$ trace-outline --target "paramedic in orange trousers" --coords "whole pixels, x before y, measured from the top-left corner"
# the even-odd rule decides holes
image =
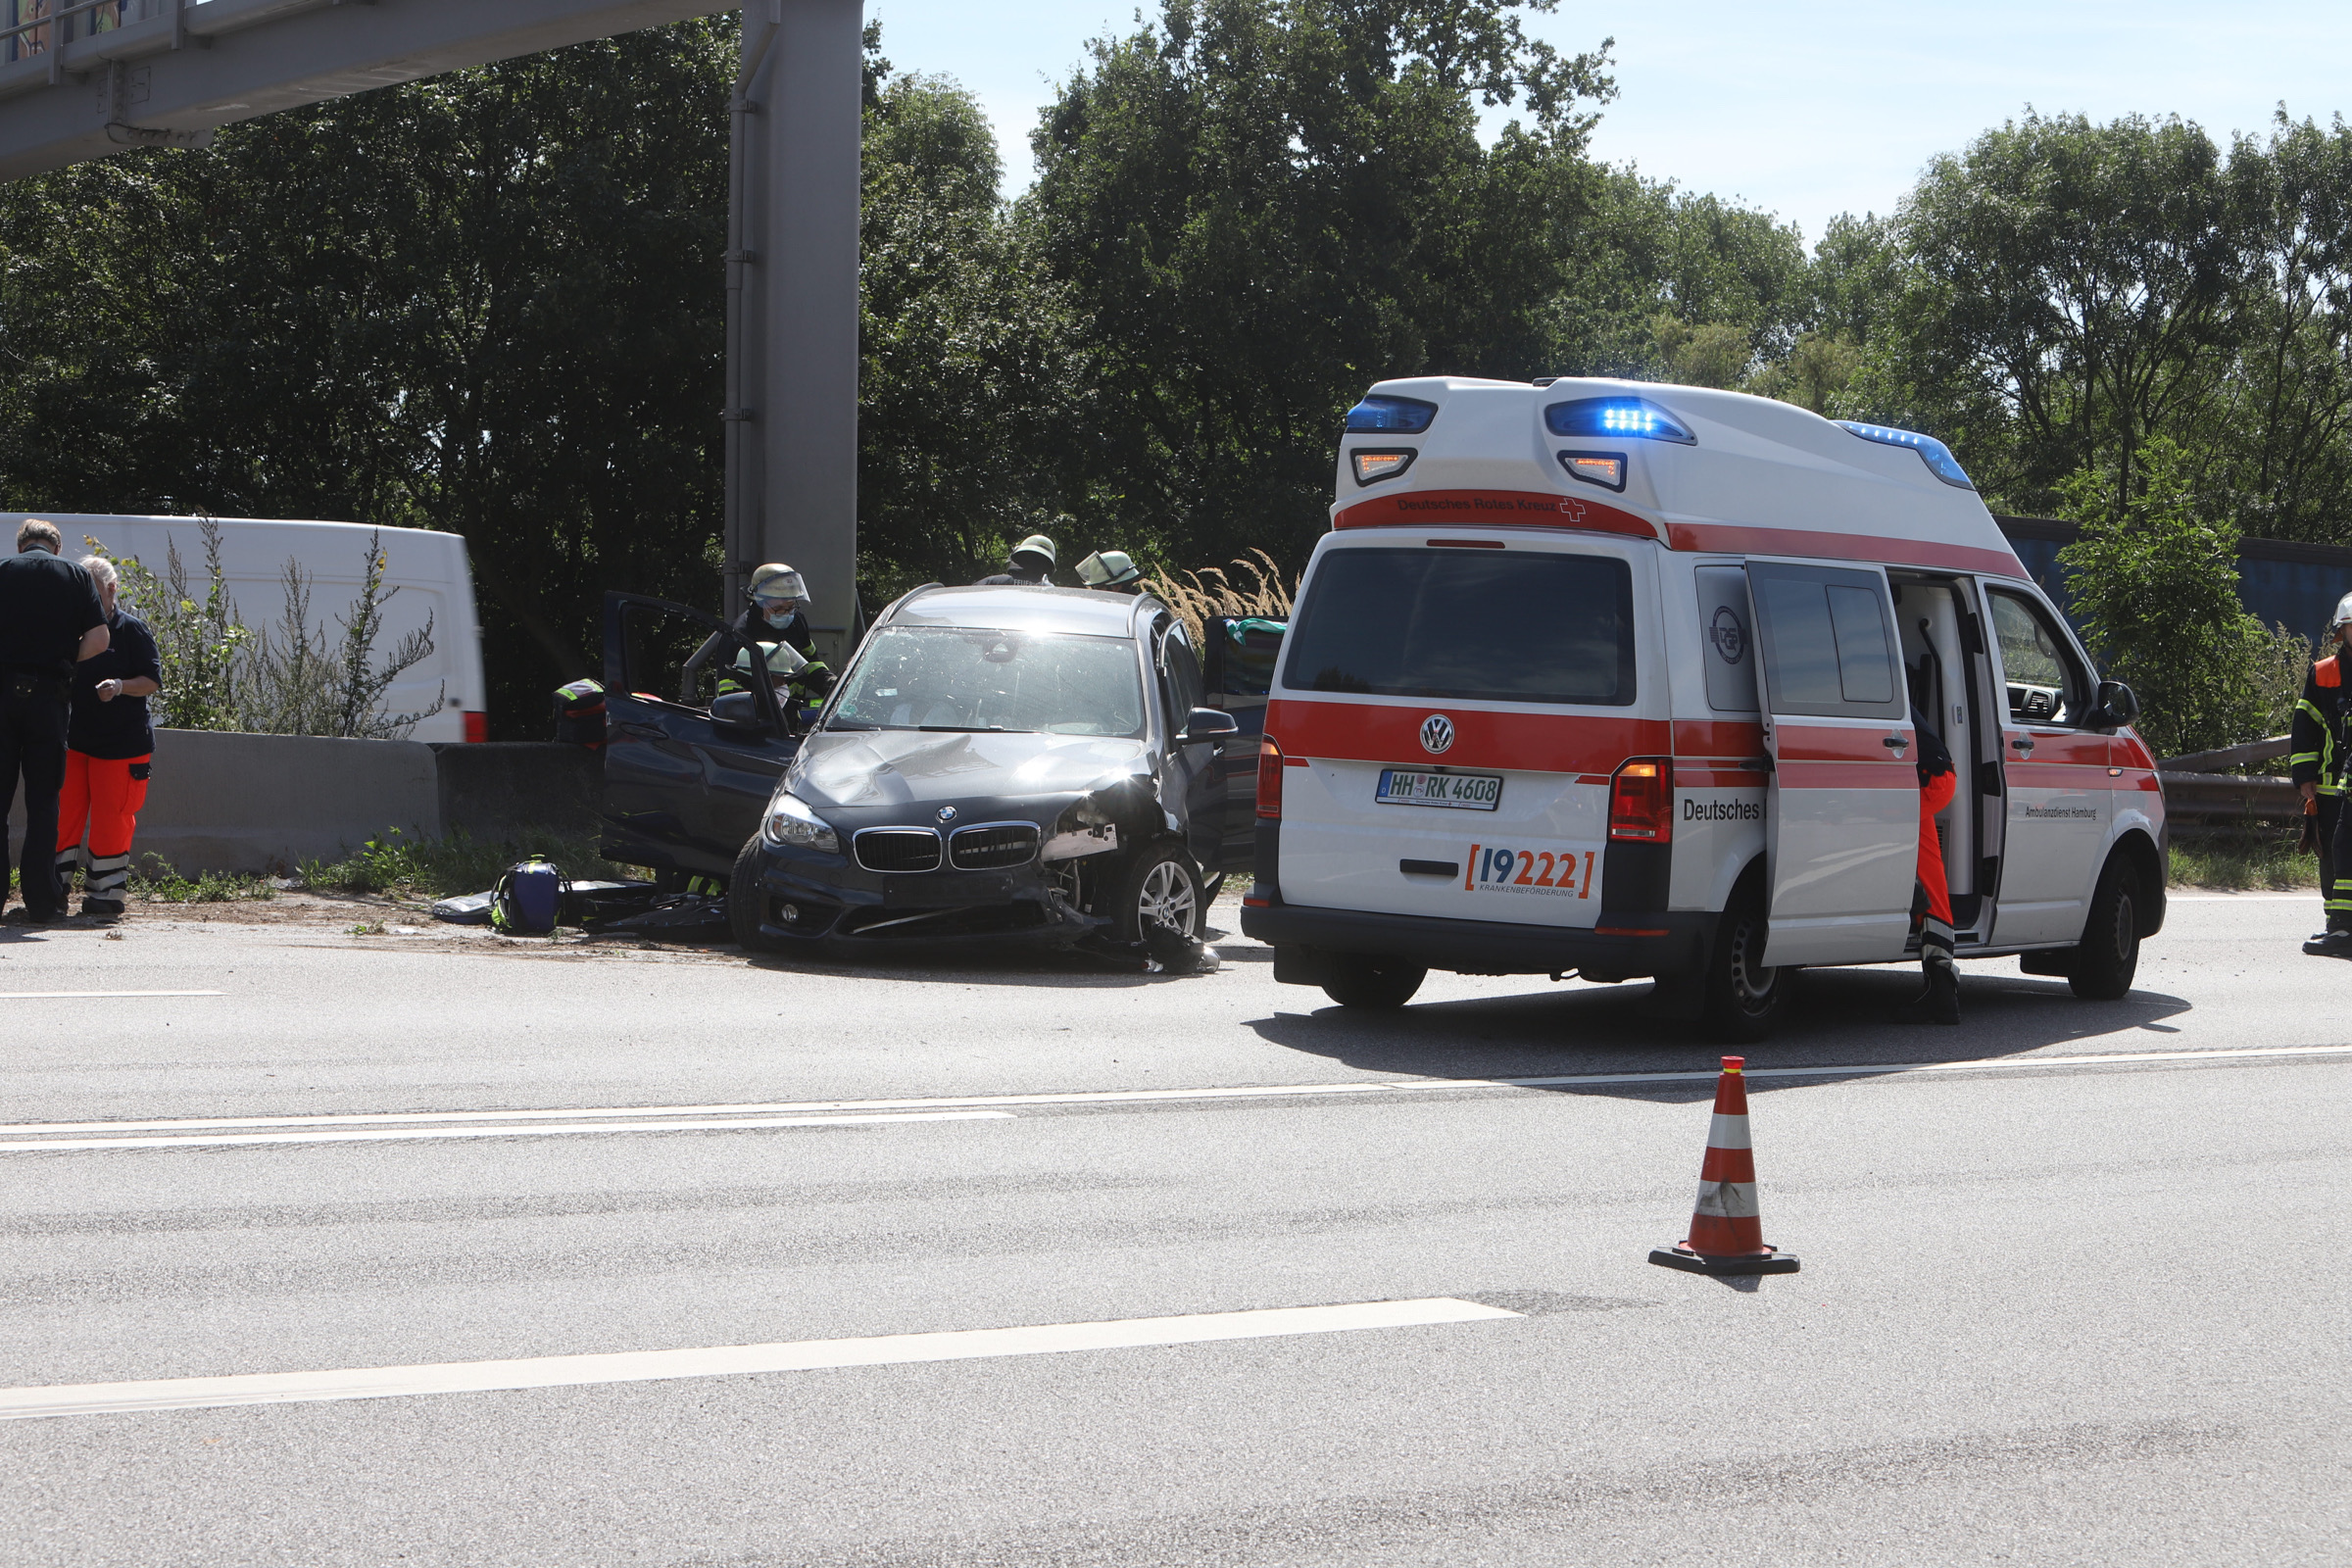
[[[1920,949],[1926,984],[1923,994],[1904,1010],[1901,1021],[1952,1025],[1960,1023],[1952,914],[1936,815],[1952,805],[1958,778],[1948,750],[1915,705],[1911,713],[1919,750],[1915,762],[1920,784],[1920,817],[1916,868],[1917,886],[1924,899]]]
[[[154,740],[146,699],[160,690],[160,661],[154,639],[141,619],[117,609],[118,577],[112,563],[93,554],[80,562],[95,583],[111,634],[108,650],[76,665],[72,698],[65,783],[61,795],[56,866],[61,887],[77,858],[84,873],[82,915],[113,920],[123,915],[135,818],[147,795]]]

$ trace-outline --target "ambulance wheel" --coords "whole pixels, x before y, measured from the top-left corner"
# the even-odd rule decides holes
[[[1398,1009],[1408,1003],[1426,977],[1427,967],[1385,956],[1331,954],[1322,956],[1322,988],[1333,1002],[1343,1006],[1381,1009]]]
[[[1796,971],[1793,966],[1767,967],[1760,962],[1769,930],[1762,899],[1750,886],[1740,888],[1721,917],[1703,976],[1704,1023],[1712,1038],[1731,1043],[1753,1043],[1769,1036],[1785,1009]]]
[[[2128,860],[2120,855],[2112,857],[2102,873],[2093,896],[2081,942],[2066,974],[2075,995],[2087,1001],[2114,1001],[2129,995],[2134,978],[2139,948],[2136,909],[2139,878]]]
[[[760,862],[762,850],[760,834],[755,831],[737,856],[728,885],[727,909],[732,933],[747,955],[774,954],[783,950],[784,943],[760,930],[766,911],[766,899],[760,885]]]

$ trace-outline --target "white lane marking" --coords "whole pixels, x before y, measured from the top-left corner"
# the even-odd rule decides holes
[[[2263,893],[2228,893],[2201,895],[2169,895],[2167,903],[2194,903],[2217,902],[2238,903],[2249,902],[2302,902],[2319,898],[2319,890],[2316,886],[2304,892],[2298,893],[2267,892]]]
[[[225,994],[217,990],[123,990],[120,991],[46,991],[0,993],[0,1000],[100,1000],[218,997]]]
[[[1523,1314],[1456,1298],[1426,1298],[1020,1327],[726,1347],[252,1375],[0,1389],[0,1420],[591,1385],[1164,1346],[1513,1318]]]
[[[1298,1085],[1276,1085],[725,1104],[325,1114],[320,1115],[63,1123],[0,1124],[0,1135],[33,1136],[90,1132],[189,1131],[212,1128],[518,1123],[565,1118],[710,1117],[906,1110],[957,1107],[1038,1106],[1138,1103],[1711,1081],[1720,1076],[1716,1068],[1482,1079],[1402,1079]],[[1985,1058],[1944,1062],[1746,1067],[1747,1078],[1870,1076],[2155,1063],[2352,1055],[2352,1043],[2338,1045]]]
[[[707,1119],[661,1121],[630,1120],[567,1124],[535,1123],[515,1125],[250,1133],[219,1135],[52,1139],[0,1143],[0,1152],[71,1150],[157,1150],[269,1145],[589,1134],[848,1126],[980,1119],[1015,1119],[1010,1111],[974,1109],[871,1115],[823,1115],[716,1120]]]

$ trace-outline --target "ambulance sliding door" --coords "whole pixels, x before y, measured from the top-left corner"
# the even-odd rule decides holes
[[[1914,743],[1887,581],[1882,569],[1750,560],[1747,567],[1759,636],[1765,742],[1773,766],[1767,801],[1767,873],[1770,885],[1768,965],[1837,963],[1901,958],[1909,932],[1918,834],[1919,790],[1909,752]]]

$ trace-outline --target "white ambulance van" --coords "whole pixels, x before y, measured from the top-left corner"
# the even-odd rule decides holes
[[[1343,1005],[1400,1006],[1430,970],[1655,980],[1659,1006],[1742,1041],[1768,1032],[1800,966],[1898,961],[1919,952],[1912,926],[1920,828],[1915,717],[1938,731],[1960,775],[1938,828],[1961,957],[2014,955],[2090,999],[2121,998],[2165,911],[2166,828],[2152,756],[2128,726],[2138,705],[2123,684],[2099,679],[2062,618],[2031,581],[1958,464],[1940,442],[1738,393],[1609,380],[1493,381],[1433,378],[1381,382],[1348,415],[1330,531],[1310,558],[1270,698],[1260,758],[1256,878],[1242,929],[1274,946],[1277,980],[1320,986]]]
[[[240,622],[257,631],[276,626],[284,613],[284,573],[289,561],[299,565],[310,582],[308,626],[332,637],[363,586],[368,541],[378,532],[385,561],[382,587],[399,590],[383,605],[383,623],[374,647],[379,662],[412,631],[430,625],[434,651],[388,687],[378,708],[389,714],[425,713],[409,737],[426,743],[487,740],[486,688],[468,556],[463,535],[430,530],[369,527],[344,521],[215,518],[220,530],[222,577]],[[42,512],[0,514],[12,549],[17,526],[30,515],[57,525],[73,560],[88,553],[91,538],[115,559],[135,558],[159,578],[167,578],[170,556],[175,548],[192,594],[201,601],[207,585],[201,519],[187,516],[86,514]]]

